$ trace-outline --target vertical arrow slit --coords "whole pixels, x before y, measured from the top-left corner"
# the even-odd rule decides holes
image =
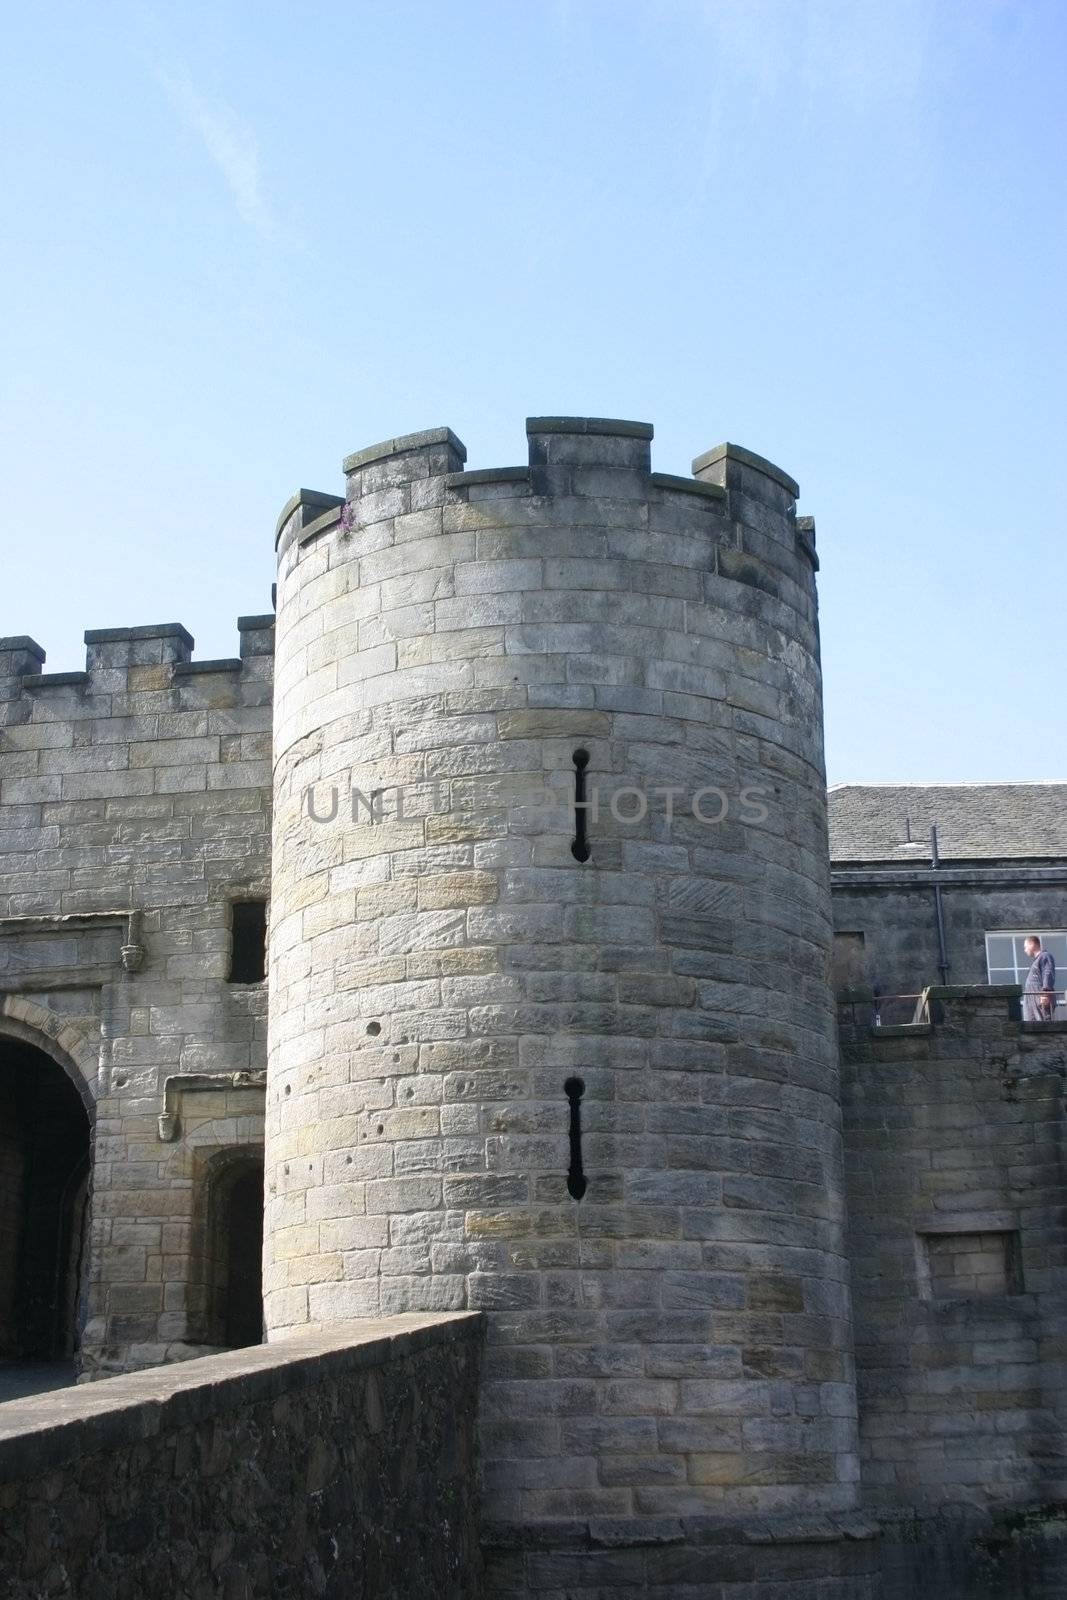
[[[568,1193],[579,1202],[587,1190],[587,1181],[583,1169],[581,1116],[580,1103],[585,1090],[584,1080],[573,1076],[564,1083],[564,1091],[568,1099],[570,1112],[569,1124],[570,1161],[567,1179]]]
[[[575,837],[571,847],[571,853],[577,861],[584,862],[589,859],[591,851],[588,840],[586,774],[590,757],[588,751],[581,749],[575,750],[572,757],[575,769]]]

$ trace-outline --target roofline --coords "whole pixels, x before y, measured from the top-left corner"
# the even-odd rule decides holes
[[[849,789],[874,791],[892,789],[898,790],[921,789],[965,789],[984,788],[1067,787],[1067,778],[1036,780],[986,780],[902,782],[868,783],[842,782],[828,785],[828,793]]]

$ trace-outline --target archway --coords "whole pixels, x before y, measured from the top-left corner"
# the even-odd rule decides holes
[[[91,1127],[84,1101],[68,1074],[48,1053],[23,1039],[0,1035],[0,1360],[59,1361],[76,1355],[83,1316],[83,1286],[88,1225]]]
[[[258,1147],[240,1147],[218,1151],[208,1163],[206,1174],[206,1228],[205,1273],[207,1293],[206,1343],[234,1348],[260,1343],[263,1335],[262,1266],[264,1183],[263,1152]]]

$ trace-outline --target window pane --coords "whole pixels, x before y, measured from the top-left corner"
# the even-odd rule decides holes
[[[1014,959],[1011,937],[1002,935],[987,935],[987,958],[990,969],[994,967],[1002,968],[1013,964]]]

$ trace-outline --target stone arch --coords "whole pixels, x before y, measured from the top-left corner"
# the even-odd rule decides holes
[[[76,1354],[85,1320],[92,1171],[96,1065],[80,1032],[38,1004],[9,996],[0,1008],[0,1356],[8,1359],[69,1360]]]
[[[0,1002],[0,1038],[12,1038],[37,1049],[50,1058],[64,1071],[78,1092],[90,1121],[90,1128],[94,1128],[100,1069],[99,1047],[88,1038],[84,1030],[39,1003],[18,995],[6,995]]]

